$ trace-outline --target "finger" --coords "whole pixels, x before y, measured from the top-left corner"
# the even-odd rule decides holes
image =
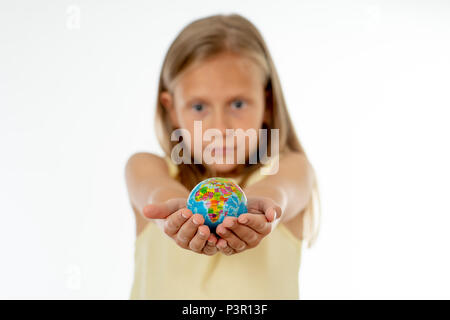
[[[178,232],[181,227],[192,215],[192,211],[186,208],[183,208],[167,217],[165,221],[164,229],[165,233],[171,237],[172,237]]]
[[[252,248],[259,244],[261,237],[265,235],[257,232],[253,229],[245,225],[239,224],[241,223],[236,223],[236,224],[230,227],[229,229],[240,239],[244,242],[245,242],[247,247]],[[228,225],[224,219],[224,225],[226,226]]]
[[[226,255],[232,255],[234,252],[234,250],[228,246],[227,241],[224,239],[219,239],[216,245],[220,252],[221,252]]]
[[[217,236],[213,233],[212,232],[209,238],[209,240],[211,240],[214,244],[215,246],[218,240]]]
[[[253,198],[249,199],[249,205],[248,203],[249,212],[255,213],[255,211],[258,212],[264,213],[266,216],[268,221],[272,222],[275,218],[279,218],[281,215],[281,208],[277,205],[276,205],[272,199],[265,197],[256,197],[258,198]]]
[[[230,247],[237,252],[239,252],[243,251],[246,247],[246,243],[243,241],[238,237],[231,231],[225,227],[224,227],[223,223],[218,225],[216,230],[222,239],[226,240],[227,243],[229,247]],[[234,221],[234,225],[238,222]]]
[[[265,213],[266,216],[268,221],[271,222],[272,222],[277,219],[281,217],[281,209],[279,206],[275,205],[267,209],[267,210]]]
[[[214,255],[216,252],[217,254],[217,246],[216,248],[217,238],[212,234],[210,234],[206,243],[206,244],[203,249],[203,253],[207,255]]]
[[[271,232],[271,224],[269,223],[264,215],[257,214],[245,213],[246,214],[241,214],[238,218],[238,222],[248,227],[261,234],[266,235]]]
[[[177,244],[184,248],[189,248],[189,244],[192,239],[195,235],[199,226],[203,224],[204,220],[204,218],[199,214],[195,214],[190,217],[188,221],[187,221],[181,226],[179,231],[177,232],[176,237],[175,239]]]
[[[210,234],[210,231],[208,227],[204,225],[202,225],[197,228],[197,232],[190,242],[189,243],[189,247],[192,251],[200,253],[202,252],[205,245]]]
[[[143,214],[146,218],[153,219],[163,219],[167,217],[171,214],[184,207],[186,207],[186,198],[174,198],[162,203],[148,204],[143,209]]]

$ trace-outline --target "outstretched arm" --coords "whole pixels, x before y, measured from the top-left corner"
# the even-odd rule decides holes
[[[173,198],[187,198],[189,191],[180,183],[171,178],[168,173],[168,167],[164,160],[156,155],[142,152],[134,154],[130,157],[126,165],[125,174],[129,197],[132,204],[141,214],[145,206],[151,203],[162,203]]]
[[[275,220],[287,222],[292,219],[304,209],[308,202],[311,195],[313,180],[312,168],[307,159],[304,155],[298,153],[290,152],[280,159],[278,172],[273,175],[268,175],[263,179],[244,189],[244,191],[248,197],[263,197],[271,199],[280,207],[281,211]]]
[[[142,221],[151,220],[181,247],[198,253],[215,254],[217,250],[215,246],[217,240],[215,236],[210,233],[208,226],[203,225],[204,219],[202,215],[198,214],[193,214],[190,210],[186,208],[186,202],[189,192],[183,185],[170,177],[167,165],[164,159],[149,153],[137,153],[130,157],[126,166],[125,173],[129,196],[132,207],[136,214],[137,221]]]
[[[217,227],[217,231],[221,239],[217,242],[217,246],[220,251],[228,255],[240,252],[257,246],[264,237],[267,236],[280,221],[288,221],[294,218],[305,208],[311,195],[313,180],[312,168],[304,155],[291,152],[280,159],[279,168],[278,172],[273,175],[268,175],[263,179],[244,189],[248,199],[248,209],[249,213],[243,214],[238,218],[228,217]]]

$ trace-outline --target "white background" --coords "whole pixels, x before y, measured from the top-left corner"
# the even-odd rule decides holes
[[[449,254],[450,192],[449,110],[450,106],[450,1],[442,1],[53,1],[10,1],[0,2],[0,298],[101,298],[128,299],[133,275],[134,218],[128,202],[124,178],[124,165],[131,154],[138,151],[161,152],[152,129],[158,77],[166,50],[180,30],[194,19],[217,13],[240,13],[252,21],[259,29],[267,42],[279,73],[290,113],[302,143],[318,175],[323,206],[322,228],[317,246],[304,250],[300,275],[300,297],[306,299],[450,298]],[[72,19],[79,13],[79,29]]]

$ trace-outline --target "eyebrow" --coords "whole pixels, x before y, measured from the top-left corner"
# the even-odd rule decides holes
[[[236,94],[227,99],[226,103],[228,104],[236,100],[241,99],[250,102],[250,103],[253,102],[253,99],[247,95],[243,94]],[[186,102],[186,105],[191,105],[195,102],[203,102],[209,104],[208,98],[207,100],[206,98],[199,96],[195,96],[191,98]]]

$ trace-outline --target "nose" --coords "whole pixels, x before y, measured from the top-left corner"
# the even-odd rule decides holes
[[[227,134],[226,130],[229,129],[233,129],[231,121],[229,116],[227,116],[225,108],[216,108],[210,123],[209,122],[210,127],[220,131],[222,139],[222,142],[223,146],[228,145],[233,142],[232,141],[233,137],[233,132],[231,131]]]
[[[224,108],[217,108],[216,112],[214,112],[214,117],[212,125],[213,125],[213,128],[220,130],[220,131],[225,139],[226,136],[226,129],[230,129],[226,113],[223,109]]]

